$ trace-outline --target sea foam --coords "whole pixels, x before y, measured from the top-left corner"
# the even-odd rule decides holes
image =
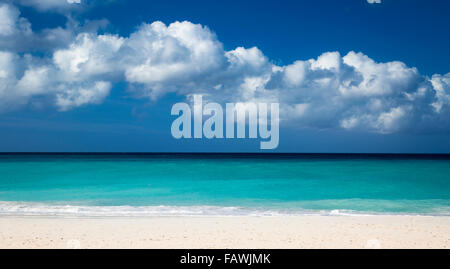
[[[26,202],[0,202],[0,215],[7,216],[53,216],[76,217],[147,217],[194,216],[357,216],[380,215],[422,215],[449,216],[449,210],[433,213],[435,214],[422,214],[400,213],[395,214],[384,212],[362,212],[358,211],[341,209],[325,210],[289,209],[257,208],[224,206],[211,206],[207,205],[191,206],[170,206],[166,205],[152,206],[130,206],[126,205],[120,206],[99,206],[77,205],[59,204]]]
[[[25,202],[0,202],[0,215],[17,216],[53,216],[82,217],[119,217],[123,216],[138,217],[167,216],[276,216],[299,215],[349,215],[354,214],[348,210],[332,210],[328,211],[322,210],[313,211],[309,210],[291,210],[237,207],[209,206],[205,205],[195,206],[168,206],[164,205],[156,206],[95,206],[54,204]]]

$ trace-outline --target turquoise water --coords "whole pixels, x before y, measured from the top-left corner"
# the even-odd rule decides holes
[[[450,158],[430,158],[347,156],[342,157],[323,155],[305,156],[215,155],[12,155],[0,155],[0,214],[52,214],[97,215],[178,215],[305,214],[417,214],[450,215]]]

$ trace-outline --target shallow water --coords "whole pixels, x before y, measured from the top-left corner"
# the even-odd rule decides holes
[[[420,157],[396,156],[296,155],[166,155],[0,155],[0,202],[0,214],[137,215],[263,215],[290,214],[411,214],[450,215],[450,159],[430,156]]]

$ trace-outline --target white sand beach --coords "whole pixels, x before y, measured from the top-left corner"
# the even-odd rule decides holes
[[[181,217],[85,218],[39,217],[23,217],[1,216],[0,221],[0,248],[446,248],[450,248],[450,217],[406,216],[305,216],[259,217]]]

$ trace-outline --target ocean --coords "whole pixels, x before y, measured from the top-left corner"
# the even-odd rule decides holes
[[[262,216],[285,215],[357,215],[378,214],[450,216],[450,155],[376,155],[351,154],[0,154],[0,215],[116,216],[226,216],[245,215]]]

